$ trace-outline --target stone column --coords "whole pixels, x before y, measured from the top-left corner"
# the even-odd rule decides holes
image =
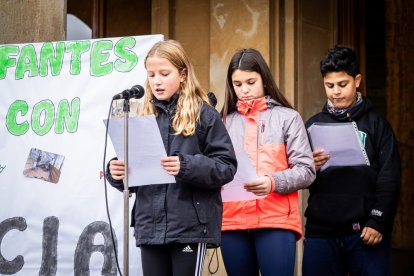
[[[0,19],[0,44],[4,44],[51,41],[65,40],[66,34],[66,0],[1,0]]]
[[[151,33],[154,34],[162,34],[167,38],[172,38],[170,37],[171,25],[171,16],[170,12],[171,8],[169,0],[152,0],[152,12]]]

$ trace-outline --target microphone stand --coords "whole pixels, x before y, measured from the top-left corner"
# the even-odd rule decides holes
[[[124,119],[124,165],[125,163],[124,172],[124,188],[123,192],[124,208],[124,243],[123,247],[124,251],[123,250],[124,255],[123,262],[123,276],[129,276],[129,202],[130,194],[128,184],[128,140],[129,136],[128,131],[129,113],[130,109],[129,98],[125,98],[123,103]]]

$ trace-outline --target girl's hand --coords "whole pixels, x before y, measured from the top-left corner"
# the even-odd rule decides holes
[[[379,243],[382,241],[382,237],[383,237],[381,233],[374,229],[369,227],[364,227],[362,231],[361,237],[365,245],[374,245]]]
[[[109,167],[109,171],[111,175],[114,180],[122,180],[124,177],[124,170],[125,168],[124,161],[118,160],[111,160],[110,163]]]
[[[313,155],[316,171],[319,171],[322,166],[330,159],[330,156],[326,154],[324,154],[324,150],[320,150],[322,149],[313,151]]]
[[[248,192],[252,192],[253,193],[257,196],[263,196],[268,195],[271,191],[271,181],[269,177],[268,176],[264,176],[262,177],[258,177],[257,179],[249,181],[245,183],[244,187]]]
[[[168,174],[174,176],[178,175],[180,168],[180,164],[179,157],[177,156],[168,156],[161,159],[161,166],[166,170]]]

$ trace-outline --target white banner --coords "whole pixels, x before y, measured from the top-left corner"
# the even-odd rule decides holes
[[[116,275],[117,271],[112,239],[106,211],[104,183],[102,173],[104,153],[105,127],[102,120],[107,118],[112,96],[137,84],[144,86],[146,74],[143,62],[146,54],[153,44],[163,39],[161,35],[145,36],[8,45],[0,45],[0,268],[0,275]],[[121,271],[123,271],[123,194],[107,184],[109,207]],[[141,275],[140,255],[133,236],[133,228],[130,228],[129,262],[131,275]],[[109,139],[106,161],[115,155]],[[134,198],[129,202],[132,208]]]

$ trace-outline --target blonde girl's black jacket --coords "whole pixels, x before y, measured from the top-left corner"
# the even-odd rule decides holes
[[[137,246],[144,244],[192,243],[206,243],[210,245],[220,245],[222,214],[221,186],[231,181],[236,171],[237,163],[233,147],[231,141],[218,112],[211,106],[204,104],[201,109],[200,118],[195,135],[189,136],[176,135],[170,124],[175,113],[177,101],[177,97],[173,97],[170,103],[155,100],[154,103],[158,111],[157,122],[165,147],[168,156],[178,155],[180,160],[180,170],[176,178],[176,183],[149,185],[131,188],[131,191],[137,193],[132,213],[131,224],[134,228],[134,234]],[[121,191],[123,190],[123,182],[112,179],[107,168],[106,177],[111,185]]]
[[[335,116],[329,113],[325,105],[322,111],[309,119],[306,124],[307,128],[315,122],[333,123],[355,121],[362,137],[364,137],[365,149],[371,164],[370,166],[353,166],[331,167],[317,173],[316,181],[309,188],[310,194],[305,215],[307,219],[305,237],[334,237],[348,234],[361,230],[365,226],[373,228],[386,236],[391,233],[398,202],[401,181],[400,162],[396,139],[389,123],[372,109],[372,105],[367,98],[363,98],[363,102],[351,108],[346,114]]]

